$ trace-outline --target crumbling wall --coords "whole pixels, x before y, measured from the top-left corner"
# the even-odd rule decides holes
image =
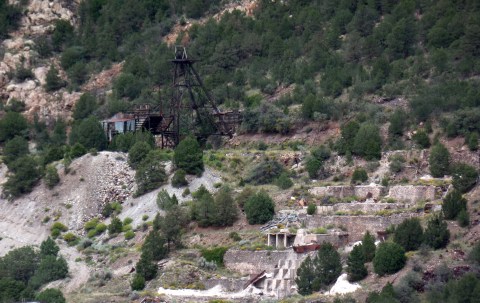
[[[315,187],[309,190],[312,195],[319,196],[332,196],[340,199],[354,196],[362,200],[369,198],[378,199],[383,196],[386,192],[385,187],[381,186],[328,186],[326,187]]]
[[[224,258],[224,264],[227,269],[238,272],[242,274],[255,274],[259,273],[264,270],[270,271],[278,265],[278,261],[287,259],[292,254],[292,250],[278,251],[250,251],[236,250],[230,249],[225,253]]]
[[[389,194],[388,196],[398,201],[411,202],[416,202],[422,200],[427,200],[431,201],[435,199],[435,186],[425,186],[403,185],[395,186],[390,187]]]
[[[374,214],[380,211],[385,210],[394,210],[405,209],[405,204],[401,203],[337,203],[337,204],[326,206],[317,206],[317,214],[324,215],[332,215],[339,212],[343,212],[347,214],[350,214],[354,212],[360,212],[366,214]]]
[[[329,225],[340,226],[346,229],[346,231],[349,235],[348,239],[350,243],[361,240],[365,232],[368,230],[375,235],[377,231],[383,231],[391,225],[400,223],[405,219],[419,215],[415,213],[409,214],[399,214],[388,216],[375,216],[371,215],[367,216],[311,216],[307,219],[306,224],[308,229],[322,227]]]

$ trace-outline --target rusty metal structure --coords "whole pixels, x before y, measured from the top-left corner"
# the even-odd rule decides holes
[[[119,113],[111,118],[101,122],[110,142],[116,134],[132,131],[148,131],[159,138],[159,144],[161,148],[173,148],[179,143],[182,136],[192,134],[201,140],[205,140],[211,135],[231,137],[242,120],[242,115],[240,111],[234,111],[220,112],[213,98],[205,87],[199,75],[193,66],[195,60],[188,58],[185,46],[175,46],[175,56],[173,60],[173,95],[168,104],[153,106],[146,104],[138,105],[129,113]]]
[[[173,75],[173,96],[169,108],[170,112],[168,116],[169,120],[168,127],[164,128],[161,134],[162,140],[162,147],[167,147],[176,146],[179,142],[182,134],[194,134],[200,139],[205,139],[211,135],[227,136],[232,137],[236,127],[242,120],[241,113],[237,111],[222,112],[218,109],[214,100],[205,87],[202,80],[193,65],[196,61],[188,57],[185,46],[175,46],[175,56],[172,62],[174,66]]]

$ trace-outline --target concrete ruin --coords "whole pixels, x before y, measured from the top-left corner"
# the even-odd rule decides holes
[[[337,186],[315,187],[310,189],[308,192],[315,196],[324,197],[328,196],[335,197],[341,199],[349,197],[355,197],[361,200],[364,200],[372,198],[374,199],[378,199],[386,194],[386,189],[384,186],[372,185],[366,186]]]
[[[360,241],[367,230],[374,234],[378,231],[385,231],[390,225],[395,224],[393,225],[399,224],[404,220],[408,218],[419,216],[417,213],[409,213],[405,214],[398,214],[387,216],[376,216],[372,215],[358,216],[353,216],[349,215],[343,216],[334,215],[332,216],[310,216],[306,222],[306,228],[316,228],[331,225],[340,227],[348,231],[349,235],[348,240],[350,242]]]
[[[291,233],[287,230],[283,229],[278,232],[274,233],[271,232],[267,233],[267,245],[275,247],[277,249],[282,249],[287,248],[292,246],[296,237],[296,235]]]
[[[351,214],[359,212],[363,214],[368,214],[372,215],[378,212],[386,210],[403,210],[407,208],[407,205],[403,203],[357,203],[354,202],[350,203],[337,203],[333,205],[323,205],[317,206],[317,215],[333,215],[339,212],[343,212],[347,214]]]
[[[436,198],[435,194],[436,190],[434,186],[425,186],[403,185],[394,186],[390,187],[388,197],[393,199],[397,201],[410,202],[415,202],[423,200],[424,201],[432,201]]]

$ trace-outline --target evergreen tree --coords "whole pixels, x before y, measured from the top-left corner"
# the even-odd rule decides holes
[[[406,121],[407,117],[405,112],[403,110],[399,110],[397,109],[392,115],[390,118],[390,124],[388,130],[390,136],[402,136],[406,126]]]
[[[48,288],[37,294],[38,295],[34,298],[37,300],[43,303],[66,303],[66,299],[64,298],[63,294],[60,290],[56,289]]]
[[[26,119],[19,113],[13,112],[7,112],[0,120],[0,142],[4,142],[8,140],[12,139],[16,136],[25,137],[28,127],[28,123]]]
[[[427,227],[424,234],[424,243],[435,249],[443,248],[448,244],[450,236],[450,231],[449,233],[447,222],[444,220],[442,215],[435,215],[427,222]]]
[[[167,247],[169,251],[172,244],[176,245],[177,247],[181,245],[181,241],[182,229],[186,226],[188,222],[186,214],[180,206],[174,205],[166,211],[165,217],[160,221],[161,231],[167,242]]]
[[[119,218],[115,217],[113,217],[110,224],[108,226],[108,232],[110,235],[115,234],[122,232],[123,223],[122,222]]]
[[[478,145],[479,137],[477,132],[473,132],[468,136],[468,140],[467,144],[469,148],[471,151],[475,151],[478,149]]]
[[[429,148],[430,146],[430,140],[427,133],[426,132],[422,130],[418,130],[412,137],[412,138],[415,142],[417,144],[422,148]]]
[[[22,137],[18,136],[16,136],[12,139],[7,141],[5,144],[3,151],[3,162],[8,165],[9,163],[13,163],[16,159],[26,155],[29,153],[28,142],[27,140]]]
[[[443,211],[444,218],[448,220],[452,220],[456,218],[458,214],[461,210],[466,210],[467,206],[467,201],[458,190],[453,190],[448,193],[443,200],[442,213]]]
[[[304,261],[303,261],[299,267],[296,272],[296,276],[295,281],[297,285],[299,295],[310,295],[313,291],[313,287],[312,289],[313,282],[316,277],[315,275],[315,271],[312,260],[309,255]]]
[[[363,245],[359,244],[354,246],[349,256],[348,255],[347,266],[348,280],[351,282],[359,281],[366,277],[368,274],[367,268],[365,266],[365,259]]]
[[[95,117],[91,116],[90,117],[80,121],[74,124],[71,131],[69,140],[71,145],[73,145],[78,142],[84,146],[88,150],[94,148],[100,151],[105,149],[107,145],[107,139],[104,131],[99,121]]]
[[[340,256],[332,244],[328,243],[323,243],[317,253],[313,260],[315,271],[315,278],[312,285],[313,290],[317,291],[327,286],[336,281],[336,280],[340,275],[342,268],[340,260]]]
[[[18,197],[23,194],[30,192],[37,183],[41,176],[41,172],[38,164],[32,156],[27,155],[17,159],[9,166],[11,173],[8,177],[7,183],[6,181],[3,186],[4,194],[10,199]]]
[[[352,152],[354,148],[355,138],[360,128],[360,125],[355,121],[349,121],[341,127],[341,137],[340,142],[337,143],[337,148],[339,152],[339,153],[344,154],[348,152]]]
[[[237,208],[235,204],[234,200],[232,196],[232,191],[229,187],[224,185],[218,191],[215,196],[215,201],[216,217],[214,225],[217,226],[231,226],[237,220],[238,214]]]
[[[399,244],[390,242],[384,242],[379,245],[373,260],[374,272],[381,276],[388,274],[392,274],[395,273],[403,268],[406,262],[405,250]]]
[[[136,273],[141,276],[147,281],[151,280],[156,277],[157,271],[157,265],[154,261],[153,256],[151,251],[147,250],[144,251],[143,250],[139,261],[137,262],[136,267]]]
[[[415,250],[419,248],[423,241],[423,229],[418,218],[413,218],[409,219],[406,219],[400,224],[396,227],[394,234],[394,242],[402,246],[406,251],[410,251]]]
[[[179,168],[185,170],[186,173],[191,174],[195,174],[199,175],[203,172],[204,168],[203,159],[203,152],[200,147],[196,139],[192,137],[187,137],[181,141],[175,149],[174,156],[174,162],[178,169]]]
[[[164,165],[165,157],[164,153],[160,150],[151,150],[147,155],[144,160],[142,160],[138,166],[135,176],[135,179],[138,186],[136,194],[137,196],[151,191],[159,187],[167,181],[167,177]]]
[[[362,246],[364,254],[365,262],[371,262],[373,259],[375,255],[376,248],[375,241],[375,236],[371,235],[369,231],[367,231],[364,235],[364,236],[362,240]]]
[[[356,167],[352,175],[351,182],[351,184],[360,184],[368,180],[368,176],[366,170],[360,167]]]
[[[158,261],[159,261],[166,257],[168,252],[167,250],[165,238],[161,235],[159,231],[153,230],[149,232],[149,233],[145,239],[144,243],[142,247],[142,251],[147,251],[147,249],[152,256],[153,260]]]
[[[48,165],[45,170],[45,183],[49,189],[51,189],[60,182],[60,178],[58,174],[57,169],[52,165]]]
[[[49,237],[41,243],[40,248],[40,254],[41,258],[45,257],[46,256],[52,256],[56,257],[58,255],[59,249],[58,245],[55,242],[51,237]]]
[[[176,188],[180,188],[184,186],[188,185],[188,181],[185,179],[186,175],[186,172],[182,169],[178,169],[174,174],[171,181],[172,186]]]
[[[45,90],[48,92],[52,92],[57,90],[67,85],[66,84],[59,76],[58,71],[55,67],[54,65],[51,65],[47,73],[46,77]]]
[[[178,205],[178,201],[175,195],[171,196],[168,193],[165,189],[162,189],[157,195],[157,204],[159,208],[166,211],[173,207]]]
[[[450,155],[448,151],[445,146],[440,143],[437,143],[432,147],[429,159],[430,171],[433,177],[442,177],[449,174],[450,170]]]
[[[382,140],[380,136],[378,127],[373,124],[369,123],[363,123],[357,133],[355,137],[352,153],[353,152],[358,155],[363,157],[367,160],[380,159],[381,155],[382,144]]]
[[[140,141],[141,142],[137,142],[129,149],[128,154],[128,161],[130,165],[132,168],[136,169],[141,162],[145,159],[147,155],[152,149],[152,148],[148,143]]]
[[[79,99],[76,103],[74,107],[72,117],[76,120],[81,120],[86,118],[91,115],[96,108],[97,106],[97,102],[94,96],[89,93],[84,93]]]
[[[275,205],[273,201],[265,191],[261,191],[256,194],[250,197],[246,202],[244,206],[245,213],[249,224],[263,224],[273,219]]]
[[[465,163],[456,163],[452,165],[451,173],[452,171],[452,184],[454,188],[462,193],[464,193],[468,191],[476,184],[478,176],[478,172],[474,167],[469,165]]]
[[[132,290],[136,291],[143,290],[145,287],[145,278],[141,275],[137,273],[134,277],[131,283],[131,286]]]
[[[211,193],[202,185],[199,189],[195,194],[194,218],[200,226],[204,227],[212,225],[215,221],[217,213],[216,205],[215,204],[214,199]]]

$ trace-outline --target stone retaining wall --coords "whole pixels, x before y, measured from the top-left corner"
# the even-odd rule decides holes
[[[427,200],[431,201],[435,199],[435,186],[424,186],[402,185],[394,186],[390,187],[388,196],[398,201],[415,202],[422,200]]]
[[[407,218],[418,216],[415,212],[410,214],[400,214],[388,216],[317,216],[309,216],[306,223],[308,229],[327,226],[327,225],[342,226],[346,228],[346,231],[349,235],[348,239],[349,243],[361,240],[365,232],[368,230],[376,236],[376,231],[383,231],[391,225],[400,223]]]
[[[338,198],[343,198],[350,197],[354,196],[362,200],[366,199],[368,197],[378,199],[382,196],[386,194],[385,187],[381,186],[327,186],[325,187],[315,187],[310,189],[309,191],[312,195],[319,196],[332,196]]]
[[[203,281],[202,281],[205,286],[206,289],[210,289],[218,285],[221,285],[224,290],[231,292],[238,292],[243,290],[244,284],[249,280],[247,279],[221,279],[213,278]]]
[[[337,204],[325,206],[317,206],[317,214],[322,215],[333,215],[337,212],[344,212],[348,213],[357,212],[361,212],[365,214],[374,214],[379,211],[386,210],[397,210],[406,208],[405,204],[401,203],[337,203]]]

